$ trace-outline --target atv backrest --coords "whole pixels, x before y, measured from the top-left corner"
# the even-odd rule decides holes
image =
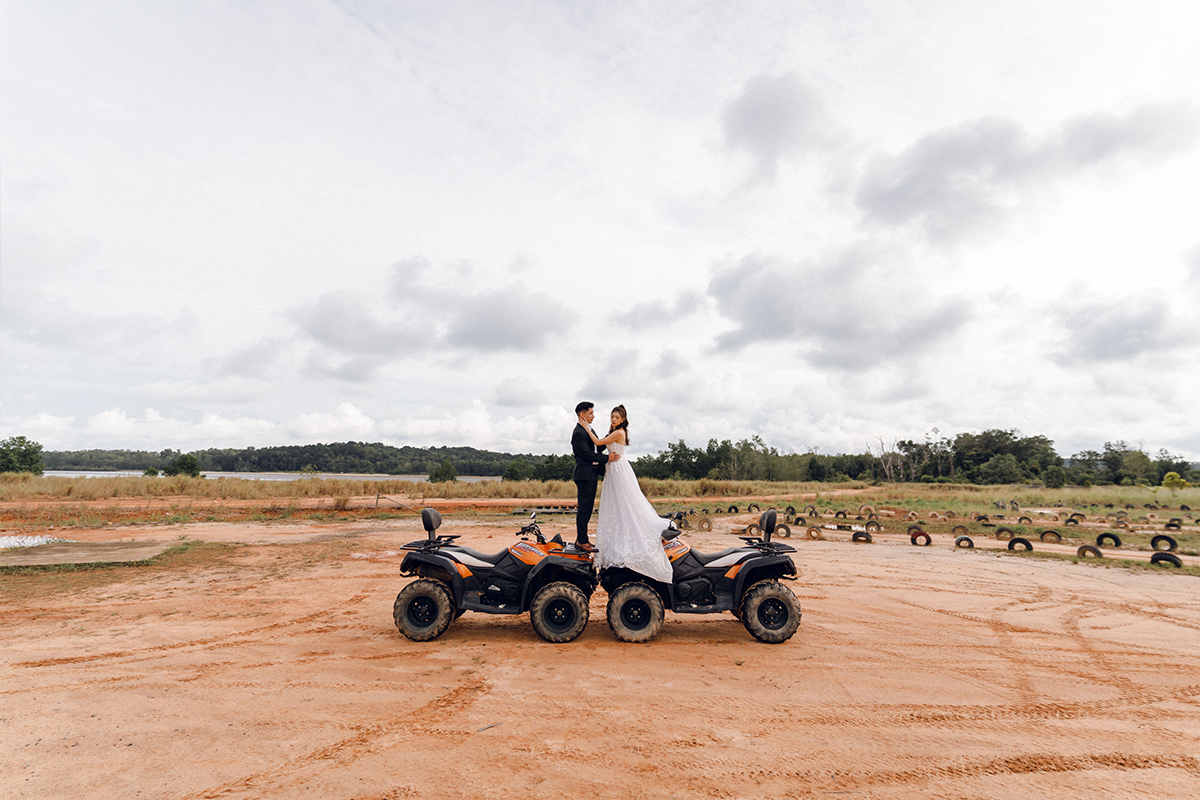
[[[436,509],[430,508],[424,508],[422,511],[422,522],[430,540],[435,538],[435,530],[440,526],[442,521],[440,514]]]
[[[777,513],[775,509],[769,509],[760,515],[759,522],[759,526],[769,540],[771,534],[775,531],[777,520]]]

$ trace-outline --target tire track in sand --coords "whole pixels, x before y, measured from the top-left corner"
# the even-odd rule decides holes
[[[365,589],[341,603],[301,617],[277,622],[251,629],[212,637],[181,642],[177,642],[150,647],[80,656],[44,659],[14,663],[12,667],[33,668],[78,664],[109,660],[128,659],[132,661],[156,658],[165,653],[188,648],[212,649],[235,646],[252,642],[261,634],[322,620],[347,607],[361,602],[377,592],[373,589]]]
[[[232,797],[271,797],[292,781],[311,778],[300,773],[319,773],[329,769],[344,766],[389,744],[387,737],[404,726],[402,734],[405,738],[446,732],[442,728],[423,724],[422,719],[440,719],[435,712],[463,711],[488,692],[485,679],[479,678],[443,694],[421,707],[360,728],[355,734],[274,766],[210,788],[184,795],[178,800],[207,800]]]

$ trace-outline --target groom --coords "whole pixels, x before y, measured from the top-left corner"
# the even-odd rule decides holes
[[[594,403],[584,401],[575,406],[578,422],[573,431],[571,440],[575,461],[573,479],[577,486],[577,510],[576,521],[577,531],[576,546],[584,551],[593,552],[597,549],[589,542],[588,527],[593,511],[599,478],[603,478],[610,456],[604,452],[604,446],[596,447],[586,432],[594,418]],[[610,460],[616,460],[619,456],[613,454]]]

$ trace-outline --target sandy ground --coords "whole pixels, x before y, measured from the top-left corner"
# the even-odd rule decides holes
[[[832,533],[827,541],[793,540],[802,577],[793,586],[805,611],[799,633],[782,646],[758,644],[732,616],[669,616],[660,638],[643,646],[619,643],[604,624],[604,592],[593,597],[590,625],[579,639],[565,646],[543,643],[526,618],[466,614],[434,643],[412,643],[395,632],[390,609],[401,586],[399,546],[422,535],[417,520],[345,525],[198,525],[74,532],[70,538],[215,541],[229,546],[196,550],[187,567],[123,567],[90,572],[0,577],[5,637],[0,642],[0,797],[189,798],[681,798],[861,797],[866,798],[1195,798],[1200,787],[1200,580],[1171,572],[1133,571],[954,549],[948,536],[915,548],[900,534],[857,546]],[[498,550],[513,539],[515,519],[448,519],[443,528],[479,550]],[[710,551],[735,544],[723,519],[715,532],[684,535],[696,547]],[[542,527],[569,536],[570,521],[559,518]]]

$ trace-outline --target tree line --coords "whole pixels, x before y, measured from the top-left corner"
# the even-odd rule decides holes
[[[205,449],[186,454],[172,448],[159,451],[111,450],[47,451],[42,455],[45,468],[53,470],[94,470],[167,471],[184,455],[195,457],[199,470],[229,472],[307,472],[408,475],[428,475],[449,459],[458,475],[479,476],[501,476],[513,459],[523,458],[535,468],[557,456],[525,455],[521,456],[466,447],[395,447],[383,443],[352,442],[255,448]]]
[[[1171,472],[1188,482],[1200,483],[1200,470],[1182,457],[1161,449],[1155,458],[1123,441],[1106,442],[1102,451],[1087,450],[1064,459],[1056,451],[1051,440],[1042,435],[1022,436],[1015,430],[995,429],[946,437],[934,429],[921,440],[880,441],[860,454],[825,455],[815,451],[783,454],[757,437],[737,442],[709,440],[705,448],[691,448],[682,439],[654,456],[644,455],[632,463],[639,476],[658,478],[788,481],[861,481],[1002,484],[1037,482],[1054,489],[1066,485],[1160,485]]]
[[[654,455],[646,454],[632,462],[638,476],[652,478],[835,482],[840,481],[1002,484],[1034,482],[1053,488],[1067,485],[1160,485],[1172,473],[1185,482],[1200,483],[1200,467],[1163,449],[1153,456],[1123,441],[1105,442],[1101,450],[1085,450],[1065,458],[1056,453],[1053,442],[1043,435],[1023,436],[1014,430],[994,429],[943,436],[935,428],[921,440],[879,441],[858,454],[782,453],[757,436],[739,441],[710,439],[704,448],[692,448],[681,439]],[[401,474],[428,475],[437,480],[453,480],[460,476],[502,477],[506,480],[571,480],[575,461],[571,454],[517,455],[465,447],[396,447],[379,443],[352,442],[239,449],[207,449],[185,454],[178,450],[146,451],[114,450],[42,451],[41,445],[20,436],[0,441],[0,471],[83,470],[126,470],[175,472],[301,472]]]

